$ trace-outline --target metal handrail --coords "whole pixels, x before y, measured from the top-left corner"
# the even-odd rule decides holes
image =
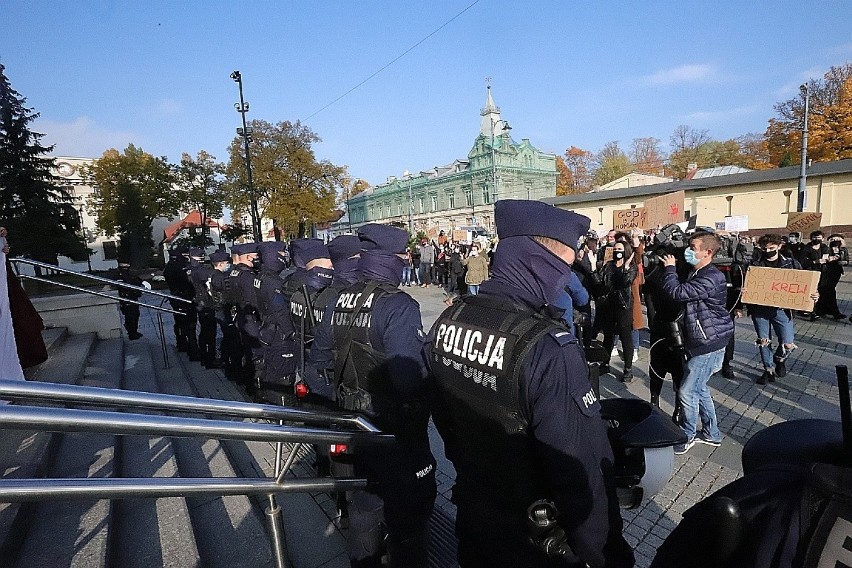
[[[20,257],[8,258],[10,262],[26,264],[64,273],[72,274],[109,285],[118,288],[123,288],[161,297],[166,299],[178,301],[192,304],[192,300],[153,290],[144,287],[131,285],[106,278],[59,267],[51,264]],[[55,282],[47,279],[48,283],[59,284]],[[21,276],[29,276],[25,275],[18,275]]]
[[[350,425],[361,431],[379,433],[379,429],[361,416],[355,414],[321,410],[310,410],[272,405],[186,396],[54,383],[0,380],[0,399],[23,400],[38,400],[65,403],[155,410],[161,412],[172,411],[258,419],[279,420],[309,424]]]
[[[143,414],[109,411],[6,405],[0,413],[0,428],[23,430],[37,429],[54,432],[87,432],[120,435],[143,435],[181,437],[203,437],[217,439],[235,439],[249,441],[325,443],[334,444],[367,444],[393,443],[393,435],[371,432],[324,429],[295,426],[282,426],[275,424]]]
[[[19,278],[47,283],[85,293],[107,298],[119,302],[125,302],[156,310],[180,315],[182,312],[159,306],[124,298],[116,297],[106,293],[88,289],[69,284],[35,276],[23,274],[18,274]]]

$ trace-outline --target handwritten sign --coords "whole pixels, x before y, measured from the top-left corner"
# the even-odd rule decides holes
[[[639,208],[623,209],[613,211],[613,230],[618,231],[628,231],[634,228],[644,228],[647,211],[644,207]]]
[[[613,260],[614,254],[613,256],[614,251],[614,248],[610,246],[606,247],[605,246],[604,253],[603,262],[605,263],[610,261]]]
[[[466,242],[468,237],[468,232],[463,230],[452,230],[452,240],[457,243]]]
[[[746,304],[752,304],[811,312],[814,306],[814,302],[810,297],[817,289],[820,273],[815,271],[761,267],[750,267],[747,273],[742,295],[742,302]]]
[[[431,240],[435,240],[438,237],[439,231],[437,227],[432,227],[434,228],[429,228],[426,232],[427,237]]]
[[[645,226],[640,227],[644,229],[651,229],[671,224],[683,222],[685,218],[684,210],[685,196],[684,190],[645,200],[644,205],[646,212]]]
[[[789,232],[795,232],[808,233],[820,229],[821,225],[822,213],[812,212],[789,212],[787,225],[786,227]]]
[[[747,215],[742,215],[740,216],[726,216],[724,222],[724,230],[731,232],[743,232],[749,230],[749,225],[748,223],[749,219]]]

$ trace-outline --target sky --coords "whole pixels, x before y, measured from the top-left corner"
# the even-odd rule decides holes
[[[635,137],[660,138],[664,151],[677,125],[707,130],[712,138],[722,140],[765,130],[775,103],[794,97],[803,82],[821,77],[830,67],[852,61],[852,1],[763,0],[572,2],[565,0],[399,0],[159,1],[86,1],[0,0],[0,60],[12,85],[40,115],[33,125],[58,156],[99,157],[107,149],[134,145],[173,162],[204,149],[223,161],[241,118],[232,105],[240,99],[231,71],[241,71],[250,119],[301,121],[323,139],[315,147],[316,157],[349,167],[350,176],[376,185],[407,170],[413,173],[466,158],[479,131],[480,112],[486,101],[486,78],[490,78],[493,96],[516,141],[526,138],[541,151],[561,154],[571,145],[595,152],[614,140],[626,151]]]

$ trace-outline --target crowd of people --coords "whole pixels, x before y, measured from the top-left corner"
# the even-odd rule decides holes
[[[624,540],[613,485],[613,456],[598,402],[588,353],[599,349],[599,373],[610,373],[612,359],[620,356],[625,364],[617,378],[629,383],[645,330],[649,332],[650,403],[658,406],[665,376],[671,375],[676,397],[674,418],[683,430],[685,442],[674,449],[684,454],[696,443],[718,446],[723,441],[707,381],[717,371],[732,379],[734,320],[748,313],[754,323],[764,374],[756,381],[762,385],[786,374],[785,361],[795,347],[791,311],[763,306],[742,306],[741,291],[749,265],[821,271],[817,305],[807,317],[841,316],[833,292],[841,271],[842,237],[815,232],[807,245],[790,236],[726,237],[699,230],[676,241],[663,232],[608,232],[601,243],[586,218],[538,202],[505,200],[494,209],[499,241],[496,247],[424,240],[412,247],[406,231],[372,223],[326,244],[317,239],[238,244],[204,258],[203,250],[176,248],[163,273],[172,294],[193,303],[173,301],[178,349],[209,368],[221,368],[263,402],[360,412],[398,439],[392,449],[361,448],[347,466],[322,458],[316,468],[367,477],[371,488],[347,494],[349,555],[352,567],[379,566],[385,548],[392,566],[426,566],[429,516],[436,496],[435,463],[426,430],[431,415],[457,473],[454,495],[460,566],[632,566],[634,556]],[[403,287],[443,286],[448,306],[427,334],[423,329],[419,305]],[[554,516],[547,530],[531,528],[531,516],[541,506]],[[217,347],[217,325],[223,338]]]

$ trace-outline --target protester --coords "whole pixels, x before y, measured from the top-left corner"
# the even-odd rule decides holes
[[[601,292],[595,301],[602,323],[604,337],[603,346],[608,357],[601,365],[601,375],[610,372],[609,364],[616,334],[620,337],[624,356],[624,371],[620,380],[629,383],[633,378],[632,368],[633,356],[633,283],[637,275],[637,267],[634,262],[633,249],[628,243],[618,241],[613,244],[613,260],[604,264],[600,271]]]
[[[420,267],[419,278],[421,287],[428,287],[432,281],[432,266],[435,260],[435,253],[434,248],[428,240],[424,238],[418,247],[418,251],[420,256]]]
[[[479,287],[489,277],[488,266],[488,259],[481,254],[480,246],[477,244],[471,248],[470,255],[461,262],[466,269],[465,278],[468,293],[472,295],[478,295]]]
[[[684,454],[697,442],[718,447],[721,443],[721,434],[719,430],[714,404],[707,384],[712,374],[721,369],[726,345],[733,330],[733,323],[726,309],[727,286],[724,275],[711,262],[722,246],[718,235],[699,230],[690,237],[689,246],[684,253],[684,260],[693,267],[691,273],[681,282],[676,271],[676,258],[672,255],[664,256],[665,273],[662,287],[669,300],[682,303],[684,310],[684,342],[689,358],[684,364],[684,377],[679,390],[679,397],[683,410],[682,427],[687,438],[686,442],[675,447],[675,454]],[[699,416],[702,423],[702,430],[697,429]]]
[[[846,319],[846,315],[841,313],[837,301],[836,288],[844,271],[841,262],[841,250],[844,246],[844,241],[841,235],[836,233],[828,236],[828,256],[824,258],[818,287],[819,299],[814,308],[814,313],[817,317],[824,316],[829,316],[836,320]]]

